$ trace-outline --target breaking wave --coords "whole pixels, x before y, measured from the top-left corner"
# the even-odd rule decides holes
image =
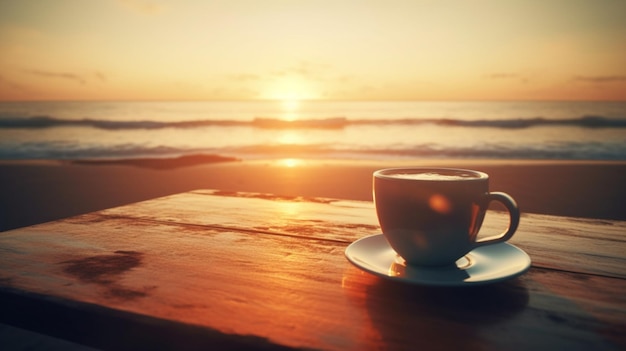
[[[269,129],[341,129],[353,126],[369,125],[376,126],[405,125],[413,126],[426,125],[434,125],[448,127],[519,129],[544,126],[569,126],[587,128],[626,128],[626,118],[610,118],[602,116],[587,115],[578,118],[566,119],[549,119],[541,117],[534,118],[488,119],[468,120],[449,118],[412,118],[378,119],[349,119],[342,117],[336,117],[317,119],[289,120],[261,117],[246,121],[238,120],[222,120],[214,119],[179,121],[154,121],[150,120],[122,121],[91,119],[65,119],[48,116],[17,117],[13,116],[0,116],[0,129],[38,129],[60,127],[88,127],[107,130],[145,130],[171,128],[233,127],[245,127]]]
[[[151,147],[129,144],[102,147],[92,146],[91,147],[50,143],[26,143],[17,148],[0,148],[0,159],[58,159],[62,160],[83,159],[127,159],[151,157],[176,157],[200,154],[249,159],[306,158],[337,159],[395,159],[450,158],[511,159],[520,159],[623,160],[626,153],[626,145],[619,143],[590,144],[585,142],[568,142],[545,146],[486,144],[476,147],[444,147],[440,145],[422,144],[394,148],[376,147],[356,147],[351,145],[317,144],[296,145],[292,144],[255,144],[226,147],[186,148],[162,146]]]

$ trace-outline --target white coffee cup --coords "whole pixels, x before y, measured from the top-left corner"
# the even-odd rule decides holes
[[[377,216],[384,235],[392,248],[410,265],[435,266],[452,264],[472,250],[481,246],[504,242],[512,237],[518,227],[520,214],[515,200],[507,194],[500,192],[488,192],[488,175],[482,172],[470,170],[446,168],[392,168],[375,171],[373,177],[373,190]],[[508,210],[510,217],[509,227],[499,236],[476,240],[490,201],[500,201]]]

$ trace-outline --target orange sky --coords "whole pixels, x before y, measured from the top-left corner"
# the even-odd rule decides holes
[[[0,100],[161,100],[301,99],[536,100],[626,100],[626,1],[608,0],[458,0],[359,1],[317,0],[232,0],[226,1],[186,0],[2,0],[0,9]]]

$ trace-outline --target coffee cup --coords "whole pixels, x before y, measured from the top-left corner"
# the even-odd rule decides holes
[[[518,227],[520,215],[516,202],[510,195],[500,192],[489,192],[488,185],[489,176],[485,173],[472,170],[445,168],[391,168],[376,171],[373,175],[373,192],[377,216],[384,236],[390,245],[409,265],[428,266],[451,265],[475,248],[503,242],[510,239]],[[510,219],[508,227],[502,234],[486,238],[478,239],[478,233],[489,205],[493,200],[503,204],[508,211]]]

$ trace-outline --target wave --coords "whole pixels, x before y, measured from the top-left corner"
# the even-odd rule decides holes
[[[246,155],[242,158],[262,158],[266,157],[275,158],[305,158],[356,159],[392,159],[447,158],[457,159],[461,158],[484,159],[556,159],[579,160],[626,160],[626,145],[619,143],[608,143],[601,145],[595,143],[575,142],[564,142],[551,145],[533,146],[529,145],[511,146],[499,144],[487,144],[477,147],[457,147],[427,144],[419,144],[402,147],[357,148],[348,146],[321,144],[295,145],[284,144],[268,145],[251,145],[219,150],[228,154]]]
[[[245,121],[237,120],[218,120],[208,119],[204,120],[172,121],[167,122],[146,120],[128,121],[118,121],[94,119],[65,119],[46,116],[18,117],[6,116],[0,116],[0,129],[38,129],[60,127],[88,127],[109,130],[125,130],[177,128],[226,127],[247,127],[267,129],[341,129],[353,126],[371,125],[376,126],[405,125],[417,126],[422,125],[433,125],[449,127],[518,129],[545,126],[569,126],[587,128],[626,128],[626,118],[610,118],[602,116],[587,115],[579,118],[565,119],[548,119],[541,117],[531,118],[497,119],[486,119],[470,120],[447,118],[415,118],[393,119],[348,119],[344,117],[336,117],[316,119],[290,120],[260,117]]]
[[[86,159],[115,159],[138,158],[167,157],[178,157],[186,155],[201,154],[216,154],[211,149],[203,148],[183,148],[168,146],[146,146],[134,144],[107,145],[91,146],[83,146],[76,144],[60,142],[25,142],[18,145],[8,145],[8,147],[0,147],[0,159],[10,160],[29,159],[48,159],[63,160]]]
[[[494,143],[473,147],[460,147],[425,144],[418,144],[402,147],[375,147],[367,148],[350,145],[320,144],[254,144],[228,147],[186,148],[159,146],[152,147],[130,144],[110,146],[96,146],[84,147],[55,143],[26,143],[18,147],[0,148],[0,159],[54,159],[65,160],[88,159],[129,159],[177,157],[202,154],[247,160],[256,159],[305,158],[334,159],[388,159],[452,158],[450,159],[468,158],[495,159],[555,159],[578,160],[626,160],[626,145],[621,143],[565,142],[548,145],[525,145],[513,146]]]
[[[145,120],[135,121],[120,121],[89,119],[63,119],[46,116],[31,116],[33,117],[21,118],[10,117],[8,118],[0,118],[0,128],[16,128],[33,129],[74,126],[77,127],[91,127],[101,129],[115,130],[122,129],[151,129],[174,128],[192,128],[208,126],[231,126],[244,125],[247,123],[241,121],[215,120],[205,120],[172,122],[166,122]]]

